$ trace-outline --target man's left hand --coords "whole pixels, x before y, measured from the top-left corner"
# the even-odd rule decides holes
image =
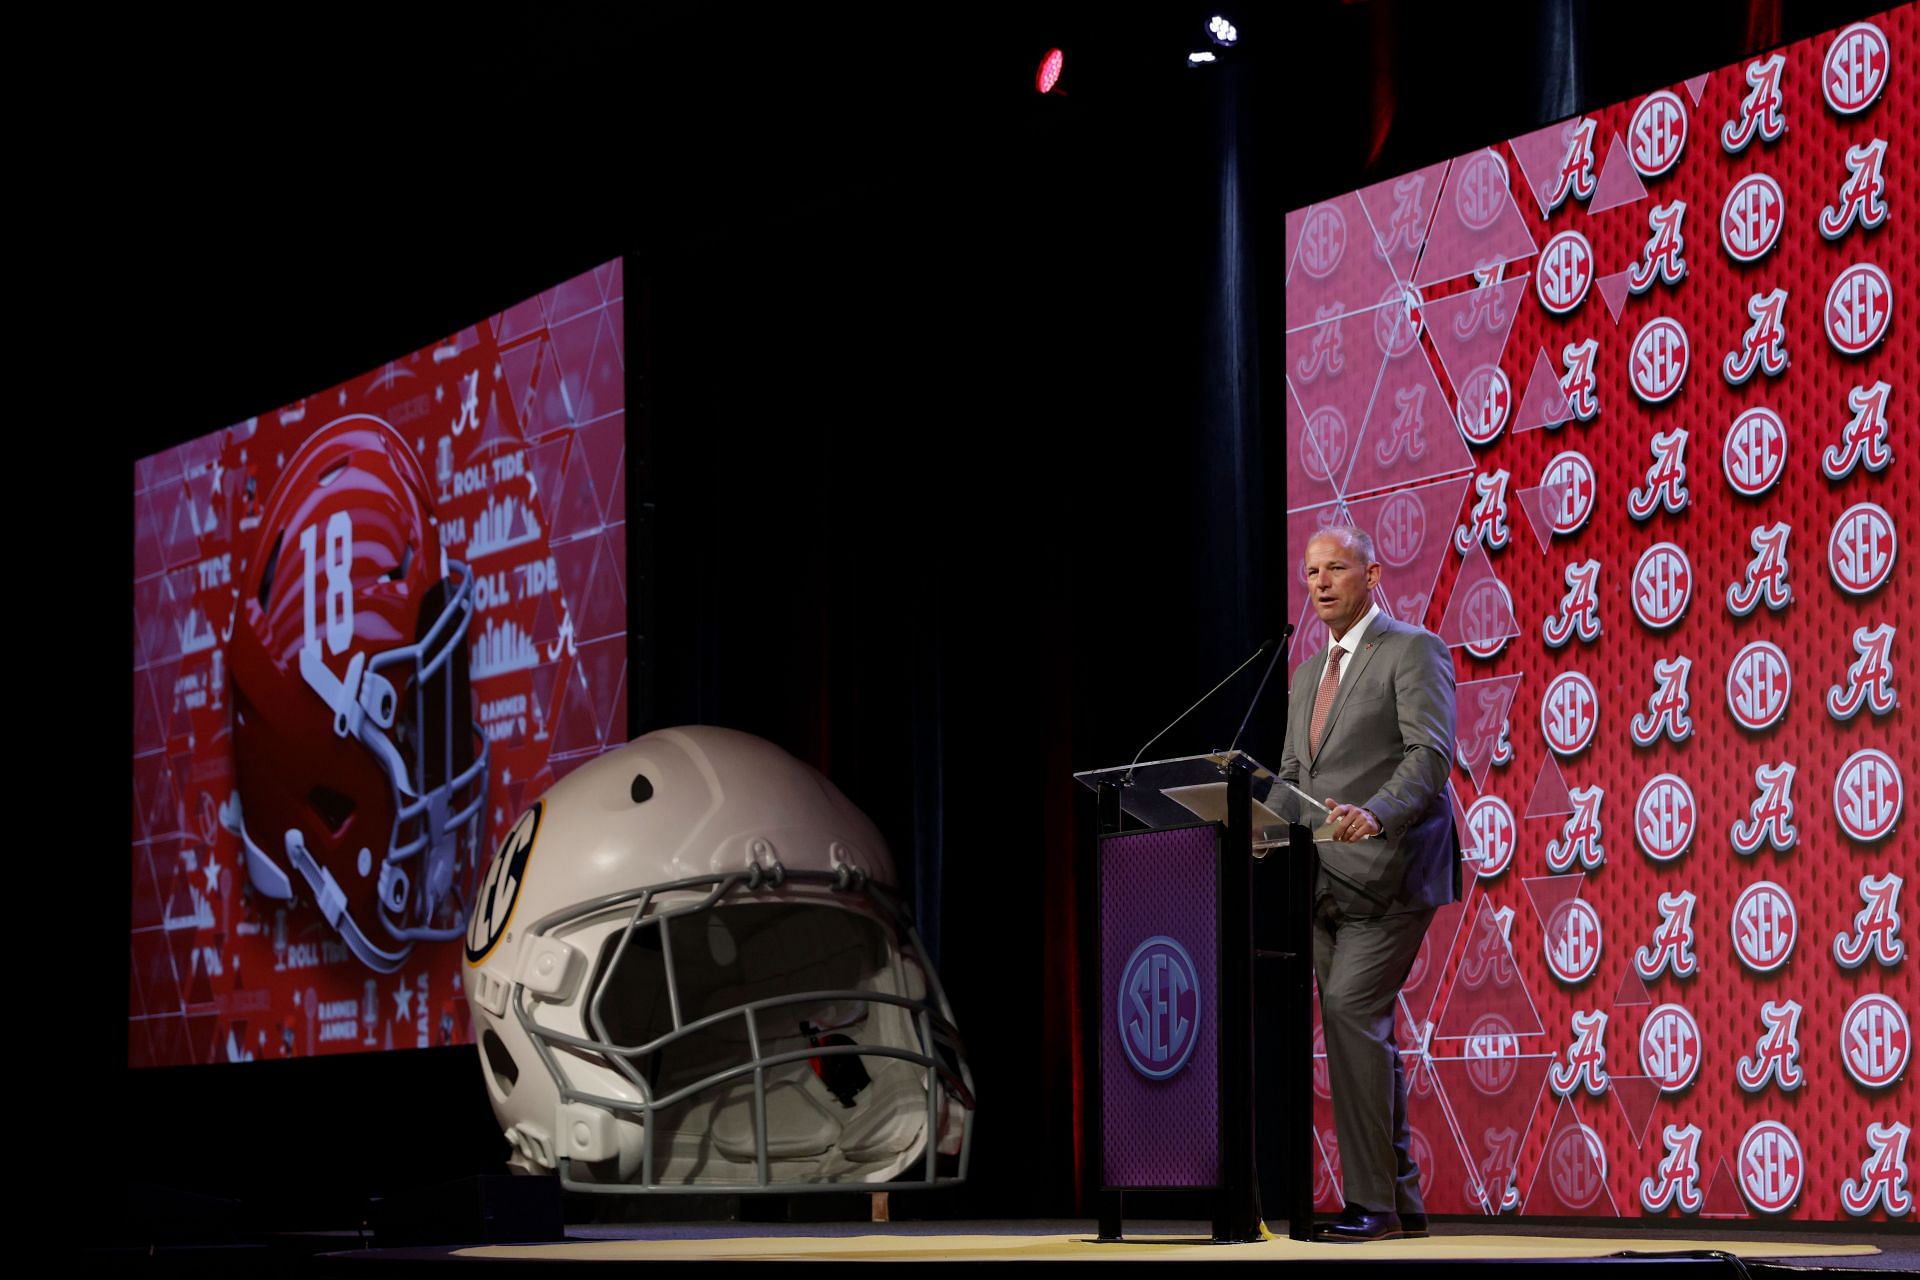
[[[1329,823],[1335,839],[1343,841],[1359,840],[1379,834],[1382,826],[1367,809],[1328,800]]]

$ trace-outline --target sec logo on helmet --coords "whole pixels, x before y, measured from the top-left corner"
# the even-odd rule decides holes
[[[1860,22],[1843,29],[1830,45],[1822,66],[1822,91],[1828,106],[1841,115],[1856,115],[1871,106],[1885,87],[1890,72],[1890,49],[1886,36],[1872,22]]]
[[[1778,414],[1766,406],[1756,406],[1741,413],[1729,428],[1723,448],[1723,471],[1731,488],[1744,497],[1759,497],[1768,492],[1779,480],[1784,472],[1787,450],[1787,432]]]
[[[1848,1073],[1862,1086],[1875,1089],[1888,1087],[1897,1081],[1907,1066],[1911,1051],[1911,1030],[1908,1014],[1890,997],[1878,991],[1860,996],[1849,1008],[1842,1021],[1841,1052]]]
[[[1891,517],[1883,507],[1871,502],[1862,502],[1849,507],[1837,520],[1830,535],[1828,550],[1829,568],[1836,585],[1850,595],[1867,595],[1884,585],[1890,577],[1897,557],[1897,532]]]
[[[1676,624],[1684,614],[1690,600],[1693,581],[1691,565],[1684,551],[1671,541],[1653,544],[1640,558],[1632,576],[1632,602],[1636,614],[1644,625],[1655,630],[1663,630]]]
[[[1745,889],[1736,901],[1730,923],[1735,952],[1744,965],[1754,973],[1769,973],[1779,968],[1788,960],[1797,939],[1797,915],[1792,900],[1780,885],[1761,880]]]
[[[1565,985],[1576,985],[1590,979],[1597,970],[1603,946],[1603,933],[1600,918],[1591,904],[1580,898],[1571,898],[1555,908],[1548,920],[1544,934],[1545,956],[1550,970],[1556,979]]]
[[[1754,641],[1741,649],[1730,664],[1726,684],[1728,706],[1736,722],[1749,731],[1765,730],[1778,722],[1785,715],[1791,692],[1791,669],[1786,655],[1780,646],[1770,641]]]
[[[1863,355],[1884,339],[1890,326],[1893,297],[1892,285],[1886,271],[1874,264],[1862,262],[1848,267],[1837,276],[1830,287],[1823,310],[1826,332],[1833,347],[1845,355]]]
[[[1805,1156],[1799,1140],[1788,1127],[1776,1120],[1762,1120],[1749,1128],[1739,1147],[1736,1163],[1738,1180],[1743,1196],[1755,1211],[1771,1214],[1782,1213],[1790,1209],[1800,1195],[1805,1179]]]
[[[1564,671],[1551,681],[1543,697],[1541,708],[1541,725],[1544,738],[1555,753],[1563,757],[1576,756],[1592,742],[1597,725],[1598,698],[1596,688],[1591,679],[1577,671]]]
[[[1556,234],[1541,251],[1540,264],[1535,278],[1537,294],[1544,308],[1556,315],[1567,314],[1578,308],[1587,295],[1594,280],[1594,261],[1591,245],[1585,236],[1576,230],[1569,229]]]
[[[1766,173],[1754,173],[1741,178],[1728,193],[1720,216],[1720,230],[1723,247],[1730,256],[1740,263],[1755,263],[1773,249],[1778,242],[1784,221],[1784,199],[1779,183]]]
[[[1688,1010],[1676,1003],[1668,1003],[1651,1010],[1643,1027],[1640,1040],[1640,1056],[1643,1072],[1656,1080],[1662,1092],[1673,1093],[1686,1089],[1698,1074],[1702,1053],[1702,1043],[1697,1022]]]
[[[1636,835],[1646,856],[1658,862],[1671,862],[1685,853],[1695,835],[1698,817],[1697,806],[1689,784],[1675,773],[1661,773],[1650,779],[1643,787],[1636,802],[1634,824]]]
[[[1885,751],[1875,748],[1864,748],[1849,756],[1836,775],[1833,794],[1836,816],[1844,832],[1857,842],[1875,842],[1892,833],[1903,803],[1903,780],[1895,760]]]
[[[1629,154],[1635,170],[1644,178],[1657,177],[1670,171],[1678,161],[1685,145],[1688,125],[1687,113],[1681,99],[1670,90],[1660,90],[1648,96],[1635,111],[1629,126]]]

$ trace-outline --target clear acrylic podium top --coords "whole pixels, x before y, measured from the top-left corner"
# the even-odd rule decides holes
[[[1230,754],[1212,753],[1081,772],[1073,776],[1090,790],[1108,782],[1118,786],[1121,811],[1150,827],[1166,827],[1200,821],[1226,821],[1227,770],[1232,759],[1244,761],[1248,769],[1254,851],[1258,854],[1287,842],[1289,826],[1296,823],[1317,829],[1328,817],[1325,807],[1293,790],[1247,753],[1237,751]]]

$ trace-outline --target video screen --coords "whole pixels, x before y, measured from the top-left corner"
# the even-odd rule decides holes
[[[1374,537],[1381,609],[1434,630],[1453,650],[1457,680],[1456,817],[1469,864],[1468,898],[1438,916],[1402,1000],[1398,1038],[1410,1068],[1412,1142],[1433,1213],[1885,1220],[1911,1214],[1919,1094],[1911,1032],[1920,994],[1914,935],[1916,855],[1903,781],[1920,763],[1913,709],[1920,641],[1902,620],[1920,582],[1901,531],[1915,528],[1919,223],[1905,198],[1920,150],[1920,15],[1912,4],[1289,214],[1285,366],[1290,556],[1295,567],[1315,529],[1355,523]],[[1318,1073],[1321,1206],[1339,1208],[1339,1157],[1322,1058]],[[1294,669],[1327,643],[1297,574],[1290,582]]]
[[[557,778],[627,738],[626,399],[622,262],[615,260],[337,386],[142,459],[134,467],[132,859],[128,1063],[139,1068],[471,1043],[461,952],[478,876],[514,819]]]

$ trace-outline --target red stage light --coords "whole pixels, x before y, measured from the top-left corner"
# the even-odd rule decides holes
[[[1044,94],[1052,92],[1060,78],[1063,68],[1064,56],[1060,48],[1052,48],[1045,56],[1036,74],[1035,83],[1037,92]]]

